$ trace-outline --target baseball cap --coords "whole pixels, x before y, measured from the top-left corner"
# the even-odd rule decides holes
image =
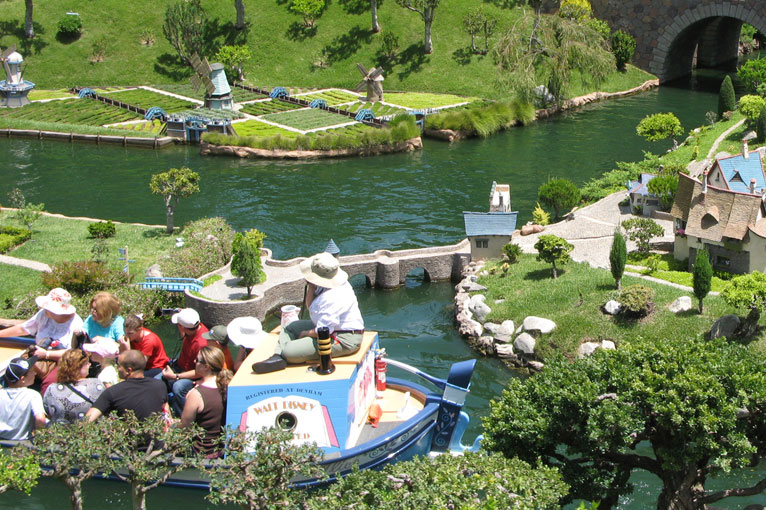
[[[24,358],[18,357],[11,360],[6,369],[4,377],[7,384],[12,384],[18,382],[23,377],[32,369],[38,358],[35,356],[31,356],[28,358]]]
[[[171,316],[171,323],[179,325],[185,328],[192,329],[198,326],[200,322],[200,317],[197,311],[191,308],[184,308],[177,313]]]

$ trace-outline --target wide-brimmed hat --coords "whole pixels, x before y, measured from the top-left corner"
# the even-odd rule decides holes
[[[32,369],[38,359],[35,355],[28,358],[17,357],[11,360],[6,368],[4,376],[6,384],[13,384],[17,382]]]
[[[226,327],[227,335],[234,344],[249,349],[254,349],[267,334],[263,329],[260,321],[254,317],[239,317],[232,320]]]
[[[177,313],[173,314],[171,318],[171,323],[176,324],[188,329],[192,329],[198,326],[200,322],[200,318],[199,313],[195,310],[191,308],[184,308]]]
[[[348,275],[340,268],[339,261],[329,253],[323,252],[310,257],[299,264],[300,269],[305,279],[309,282],[321,287],[330,288],[335,288],[344,284],[348,279]]]
[[[76,309],[71,303],[72,298],[69,292],[62,288],[53,288],[46,296],[38,296],[35,301],[37,306],[50,312],[59,315],[67,315],[75,313]]]
[[[227,326],[223,325],[217,325],[210,330],[202,335],[203,339],[211,340],[215,341],[222,345],[226,345],[229,340],[227,336]]]
[[[119,346],[115,341],[105,337],[96,337],[93,342],[83,344],[82,348],[84,351],[96,354],[104,358],[116,358],[119,354]]]

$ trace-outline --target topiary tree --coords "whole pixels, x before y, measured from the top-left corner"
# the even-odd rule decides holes
[[[669,138],[673,140],[673,149],[677,149],[678,145],[675,137],[684,133],[680,120],[672,113],[656,113],[658,114],[649,115],[642,119],[637,126],[636,131],[638,135],[643,137],[649,141],[660,141]]]
[[[756,141],[761,144],[766,143],[766,105],[761,110],[759,114],[758,119],[756,123],[756,128],[757,136]]]
[[[259,281],[262,271],[260,259],[260,251],[254,243],[245,238],[242,233],[237,233],[234,240],[233,251],[233,257],[231,265],[231,273],[241,278],[239,283],[247,288],[247,293],[248,299],[252,294],[252,289]]]
[[[693,291],[699,302],[699,313],[703,314],[703,301],[710,291],[712,286],[712,282],[713,270],[709,260],[709,254],[705,248],[698,250],[693,270]]]
[[[651,311],[654,294],[653,289],[639,284],[626,287],[620,292],[618,300],[622,306],[622,311],[628,315],[638,317],[642,317],[646,315]]]
[[[532,217],[535,224],[544,226],[549,224],[550,220],[550,214],[543,209],[537,201],[535,209],[532,212]]]
[[[38,479],[41,473],[40,462],[34,450],[30,450],[23,446],[19,446],[6,453],[0,449],[0,464],[4,468],[0,470],[0,494],[9,490],[13,490],[30,494],[32,488],[37,485]]]
[[[290,0],[289,7],[289,11],[299,14],[303,17],[305,27],[310,28],[314,27],[316,20],[321,14],[325,7],[325,0]]]
[[[611,274],[615,279],[617,291],[621,289],[621,280],[624,273],[627,257],[626,241],[619,228],[616,228],[609,256]]]
[[[158,194],[162,196],[164,200],[166,209],[167,229],[167,233],[172,233],[174,229],[174,211],[177,206],[179,198],[191,196],[193,194],[199,192],[199,184],[200,178],[199,174],[186,167],[172,168],[169,171],[152,175],[150,182],[150,188],[153,194]]]
[[[650,248],[650,240],[655,237],[664,235],[664,229],[652,219],[640,217],[642,218],[631,218],[622,222],[622,226],[625,230],[629,239],[637,243],[637,251],[644,254],[649,252]]]
[[[747,124],[749,128],[754,128],[761,111],[766,105],[766,100],[758,95],[743,95],[738,102],[738,110],[747,118]]]
[[[725,112],[730,111],[734,111],[736,107],[736,97],[731,78],[728,74],[722,82],[719,92],[718,103],[718,117],[722,118]]]
[[[615,57],[617,70],[624,71],[626,70],[626,66],[631,60],[635,52],[636,46],[636,41],[633,36],[621,30],[618,30],[611,35],[611,46],[612,52]]]
[[[576,185],[570,180],[561,178],[551,179],[539,187],[538,192],[538,199],[545,205],[553,209],[555,218],[560,219],[560,211],[565,210],[569,210],[575,206],[580,202],[581,196],[580,192]]]
[[[556,264],[565,264],[569,262],[570,258],[570,254],[574,246],[564,239],[554,235],[540,235],[534,246],[538,253],[537,260],[551,263],[553,268],[553,278],[556,279],[558,277]]]
[[[504,254],[507,258],[509,263],[513,264],[518,262],[522,252],[521,246],[509,242],[503,246],[502,250]]]

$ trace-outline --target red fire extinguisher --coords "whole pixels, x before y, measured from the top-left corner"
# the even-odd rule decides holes
[[[376,356],[375,363],[375,372],[376,390],[376,394],[377,398],[383,398],[383,393],[386,389],[386,378],[387,364],[383,356],[385,355],[385,351],[379,351]]]

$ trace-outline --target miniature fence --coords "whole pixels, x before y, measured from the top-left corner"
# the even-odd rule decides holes
[[[201,280],[190,278],[170,278],[148,277],[147,276],[146,281],[136,284],[140,287],[146,289],[159,289],[174,292],[183,292],[187,290],[191,291],[200,292],[204,285],[204,284]]]
[[[90,97],[101,102],[132,111],[141,115],[145,116],[148,110],[137,106],[117,100],[109,97],[101,96],[91,90],[87,95],[87,97]],[[72,92],[79,95],[81,90],[84,88],[78,87],[73,87]]]

